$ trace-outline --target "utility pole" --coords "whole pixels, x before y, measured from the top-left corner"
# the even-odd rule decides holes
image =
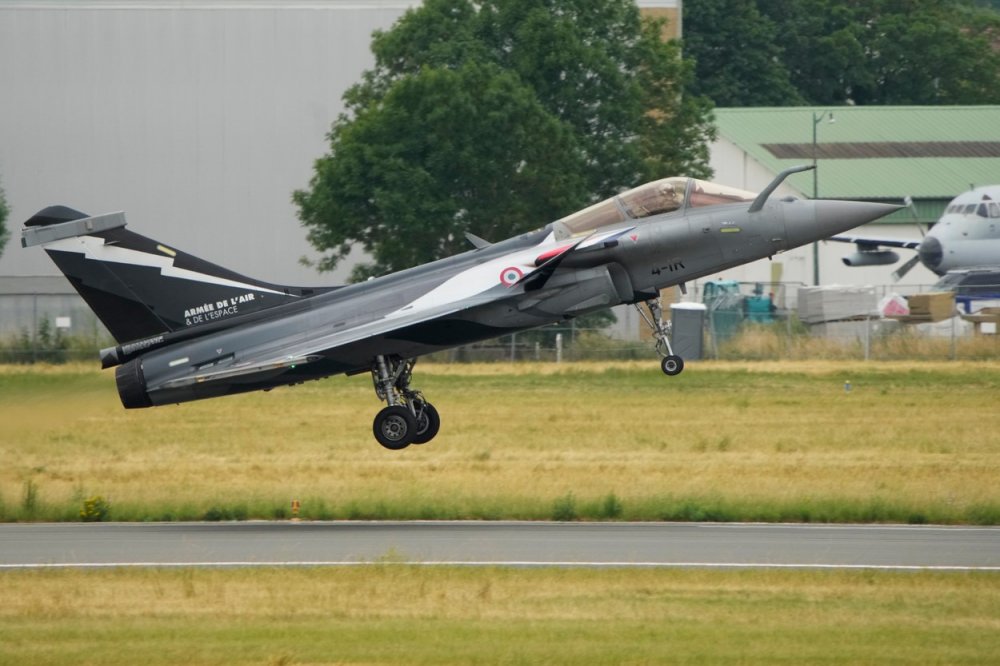
[[[812,117],[812,133],[813,197],[814,200],[818,198],[818,180],[817,159],[817,129],[820,122],[827,118],[830,124],[834,123],[835,119],[832,111],[824,111],[819,113],[813,110]],[[820,284],[819,257],[819,242],[813,242],[813,282],[816,287]]]

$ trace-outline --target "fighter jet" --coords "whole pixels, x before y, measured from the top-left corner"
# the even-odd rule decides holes
[[[550,324],[621,303],[636,304],[652,329],[664,374],[680,374],[684,360],[673,353],[659,298],[660,290],[837,234],[890,213],[898,206],[833,200],[813,201],[771,197],[785,176],[811,167],[799,167],[783,172],[760,194],[686,177],[664,178],[619,194],[528,233],[493,244],[469,234],[473,250],[361,283],[335,288],[310,288],[276,285],[241,275],[125,229],[124,213],[90,216],[62,206],[48,207],[24,223],[22,246],[42,246],[119,343],[100,352],[103,368],[115,367],[116,384],[124,408],[142,408],[273,388],[338,374],[371,373],[375,394],[387,405],[374,417],[373,433],[380,445],[393,450],[430,441],[439,432],[440,414],[411,383],[416,358],[433,352]]]

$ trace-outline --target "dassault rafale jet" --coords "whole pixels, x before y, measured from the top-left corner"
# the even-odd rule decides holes
[[[371,373],[377,397],[388,404],[374,418],[373,431],[378,442],[390,450],[428,442],[439,432],[439,413],[410,382],[416,358],[429,353],[550,324],[621,303],[635,304],[652,330],[664,374],[680,374],[684,361],[673,353],[659,298],[659,290],[841,233],[898,209],[894,205],[831,200],[801,200],[771,196],[785,176],[811,167],[796,167],[783,172],[759,194],[685,177],[666,178],[626,191],[526,234],[492,244],[469,233],[472,251],[344,287],[301,288],[272,284],[241,275],[125,229],[123,212],[92,216],[61,206],[45,208],[24,224],[22,246],[42,246],[119,343],[100,352],[103,368],[114,367],[119,396],[125,408],[141,408],[274,388],[338,374]]]

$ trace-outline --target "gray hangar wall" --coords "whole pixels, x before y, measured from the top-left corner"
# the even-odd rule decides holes
[[[395,0],[78,0],[0,1],[0,148],[0,179],[12,211],[6,224],[12,236],[0,261],[0,276],[51,276],[59,273],[43,252],[19,247],[20,223],[45,206],[60,203],[93,214],[124,210],[131,229],[260,279],[293,284],[330,284],[342,281],[346,271],[322,275],[298,263],[299,256],[314,256],[290,200],[292,190],[307,186],[314,160],[327,150],[325,136],[342,106],[341,95],[374,62],[369,47],[372,30],[387,28],[417,1]]]
[[[63,204],[90,214],[124,211],[131,229],[248,275],[280,283],[310,285],[343,283],[350,266],[322,275],[298,262],[300,256],[315,257],[290,201],[291,191],[308,185],[314,160],[326,152],[329,126],[343,109],[342,94],[374,62],[369,47],[372,31],[387,28],[419,0],[0,0],[0,179],[12,211],[6,223],[12,237],[0,259],[0,338],[24,330],[35,332],[41,319],[72,322],[69,331],[88,334],[100,325],[39,248],[20,249],[18,236],[21,223],[49,204]],[[638,0],[642,12],[670,19],[666,37],[680,35],[681,0]]]

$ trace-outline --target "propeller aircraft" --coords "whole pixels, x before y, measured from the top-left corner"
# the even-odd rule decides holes
[[[828,240],[856,244],[857,251],[843,258],[843,263],[848,266],[865,266],[889,265],[899,261],[899,254],[889,248],[916,250],[916,254],[892,274],[895,280],[901,279],[919,262],[940,277],[951,271],[970,269],[990,269],[1000,276],[1000,184],[972,189],[959,195],[951,201],[938,221],[921,240],[876,239],[856,236],[834,236]],[[996,279],[994,274],[994,287],[998,287]]]

